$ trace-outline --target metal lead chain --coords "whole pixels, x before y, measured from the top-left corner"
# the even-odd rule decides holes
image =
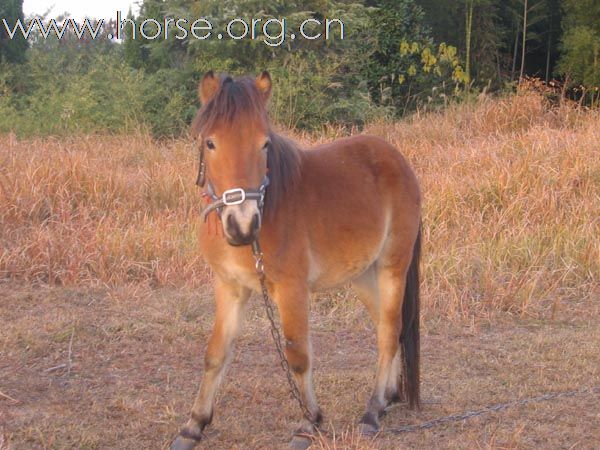
[[[285,355],[282,343],[281,335],[275,321],[275,316],[272,302],[269,296],[266,286],[266,278],[264,270],[264,256],[257,239],[252,243],[252,250],[255,261],[255,268],[260,282],[262,294],[262,298],[267,317],[270,323],[272,337],[280,360],[280,364],[287,377],[292,397],[296,400],[304,416],[312,425],[317,427],[308,408],[302,398],[299,390],[294,379],[287,359]]]
[[[547,394],[515,401],[493,405],[479,410],[465,412],[465,413],[446,416],[435,419],[415,425],[411,425],[395,428],[386,428],[384,432],[395,434],[399,434],[415,432],[454,422],[458,422],[462,421],[494,412],[502,411],[506,409],[544,401],[548,401],[568,397],[584,396],[588,394],[592,395],[596,394],[600,394],[600,386],[572,391]]]

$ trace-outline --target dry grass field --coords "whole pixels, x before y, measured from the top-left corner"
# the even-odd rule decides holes
[[[600,444],[600,394],[591,394],[525,406],[416,433],[393,437],[385,429],[521,398],[600,385],[600,113],[566,106],[550,107],[534,92],[503,99],[488,99],[392,124],[373,124],[366,131],[389,139],[410,159],[421,181],[425,198],[423,266],[423,411],[413,413],[398,405],[383,420],[384,432],[374,440],[359,437],[354,428],[374,381],[375,338],[366,313],[348,288],[316,295],[311,319],[316,357],[316,391],[326,415],[326,434],[314,448],[598,448]],[[144,136],[90,136],[20,140],[0,135],[0,449],[61,448],[164,448],[185,418],[202,373],[201,360],[213,317],[210,275],[195,247],[200,196],[194,184],[197,152],[186,139],[158,143]],[[215,418],[202,448],[277,448],[284,445],[298,413],[289,396],[268,335],[268,325],[257,301],[252,302],[232,366],[219,396]],[[339,132],[331,128],[318,137],[294,136],[306,144],[334,139]]]

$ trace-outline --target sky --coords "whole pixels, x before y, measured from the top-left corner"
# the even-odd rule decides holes
[[[35,14],[42,14],[51,9],[48,18],[53,18],[65,12],[71,17],[75,19],[80,19],[87,16],[97,18],[116,18],[116,11],[119,10],[126,16],[130,6],[135,13],[138,9],[137,4],[139,0],[102,0],[98,1],[76,0],[24,0],[23,9],[26,17]]]

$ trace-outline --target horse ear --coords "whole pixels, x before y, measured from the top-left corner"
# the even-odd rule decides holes
[[[205,74],[200,83],[198,88],[198,92],[199,98],[202,104],[206,104],[214,95],[218,89],[220,84],[218,77],[217,78],[212,70]]]
[[[255,83],[257,87],[262,94],[265,100],[269,99],[271,94],[272,82],[270,75],[268,71],[263,71],[256,79]]]

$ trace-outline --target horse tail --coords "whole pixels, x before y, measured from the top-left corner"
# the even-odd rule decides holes
[[[414,246],[412,259],[407,273],[406,284],[402,309],[402,331],[400,337],[400,343],[402,351],[403,363],[403,386],[404,396],[408,401],[410,409],[420,408],[420,332],[419,267],[421,248],[421,224],[420,226]]]

